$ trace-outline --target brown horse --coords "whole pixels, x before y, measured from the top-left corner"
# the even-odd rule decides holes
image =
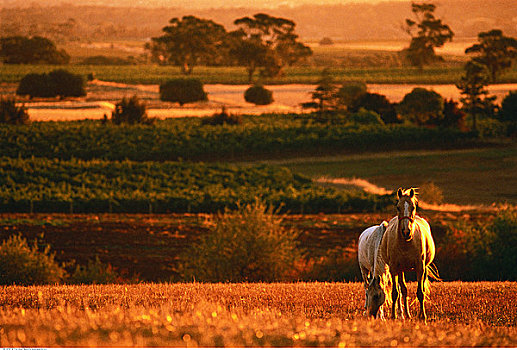
[[[429,290],[428,276],[439,279],[437,271],[431,264],[435,255],[435,245],[431,233],[430,227],[427,221],[416,214],[417,201],[415,189],[403,190],[399,188],[397,192],[398,198],[397,209],[398,215],[391,219],[381,242],[380,251],[381,257],[389,267],[392,278],[392,318],[396,318],[395,308],[401,291],[402,297],[403,311],[400,316],[410,318],[407,296],[407,286],[405,280],[404,273],[415,269],[418,283],[417,296],[420,304],[419,317],[425,321],[426,317],[424,302]]]

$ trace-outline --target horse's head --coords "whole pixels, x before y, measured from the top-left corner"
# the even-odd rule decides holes
[[[381,278],[380,276],[376,276],[371,280],[367,289],[367,312],[368,316],[372,316],[376,318],[380,315],[379,312],[380,308],[384,303],[386,299],[386,295],[382,287],[380,282]]]
[[[413,225],[415,218],[416,214],[417,200],[415,190],[412,188],[408,190],[403,190],[400,187],[397,192],[398,200],[397,206],[398,216],[398,233],[404,240],[409,241],[413,238]]]

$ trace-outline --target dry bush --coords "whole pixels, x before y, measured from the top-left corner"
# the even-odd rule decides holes
[[[301,253],[297,247],[296,234],[293,230],[286,229],[281,224],[283,217],[275,214],[271,208],[256,200],[255,204],[239,205],[236,211],[227,210],[216,218],[211,231],[200,239],[201,240],[182,255],[181,273],[186,280],[193,280],[207,282],[259,282],[285,281],[291,279],[296,262],[301,259]]]
[[[418,198],[424,202],[432,204],[439,204],[443,203],[443,191],[432,181],[428,181],[420,186],[418,193]]]

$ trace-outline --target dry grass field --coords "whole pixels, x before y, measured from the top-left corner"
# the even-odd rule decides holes
[[[364,293],[361,283],[232,284],[160,284],[22,287],[11,286],[0,288],[0,345],[6,347],[252,347],[271,346],[294,347],[510,347],[517,345],[517,309],[514,298],[517,292],[517,282],[477,283],[450,282],[432,284],[431,298],[427,305],[429,320],[427,325],[417,320],[395,321],[367,320],[362,315]],[[416,285],[410,282],[410,299],[414,300]],[[412,305],[413,316],[417,307],[416,303]]]

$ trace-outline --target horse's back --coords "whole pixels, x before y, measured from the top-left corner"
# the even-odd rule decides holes
[[[359,237],[358,244],[358,261],[361,266],[365,267],[369,271],[373,271],[375,259],[375,254],[377,253],[377,249],[379,245],[386,228],[386,222],[384,222],[379,225],[372,226],[364,230]]]

